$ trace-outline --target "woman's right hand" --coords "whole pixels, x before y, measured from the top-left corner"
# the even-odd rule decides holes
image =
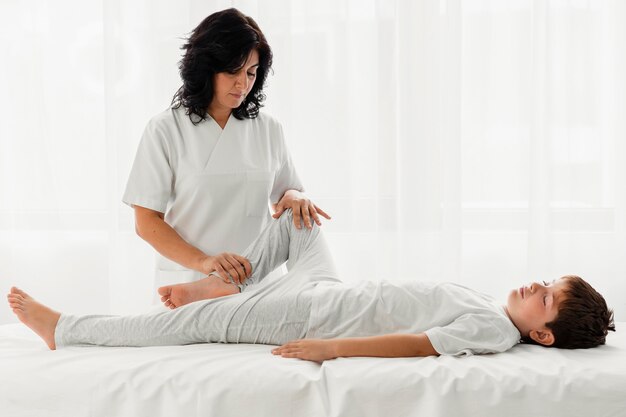
[[[239,255],[232,253],[224,252],[213,256],[207,256],[202,263],[202,271],[208,275],[212,272],[217,272],[224,281],[224,282],[231,283],[229,276],[232,277],[235,284],[239,285],[252,274],[252,268],[250,262],[245,258]]]

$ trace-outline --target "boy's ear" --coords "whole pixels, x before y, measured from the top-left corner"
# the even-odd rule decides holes
[[[555,339],[553,334],[551,330],[546,328],[542,330],[531,330],[529,333],[529,337],[534,341],[545,346],[550,346],[554,343]]]

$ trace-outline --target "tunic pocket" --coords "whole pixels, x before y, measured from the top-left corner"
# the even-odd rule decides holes
[[[246,216],[253,217],[266,216],[269,212],[269,199],[275,173],[266,171],[264,172],[246,172]]]

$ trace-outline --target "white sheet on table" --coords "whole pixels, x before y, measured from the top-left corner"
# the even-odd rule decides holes
[[[590,350],[570,351],[520,345],[506,353],[465,358],[444,357],[387,359],[375,358],[342,358],[319,365],[312,362],[276,357],[270,354],[271,346],[205,344],[175,347],[127,348],[74,347],[50,352],[37,337],[22,325],[0,325],[0,414],[13,417],[32,416],[60,417],[101,416],[270,416],[336,416],[347,417],[386,416],[442,416],[479,415],[484,417],[561,416],[626,417],[626,323],[617,323],[622,330],[610,335],[606,346]]]

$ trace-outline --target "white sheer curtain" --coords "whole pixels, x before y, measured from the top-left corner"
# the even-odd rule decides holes
[[[506,291],[532,279],[551,279],[570,272],[584,276],[604,294],[621,320],[626,320],[626,115],[626,4],[620,1],[563,0],[291,1],[64,1],[0,1],[0,83],[2,118],[0,125],[0,289],[20,285],[65,312],[134,313],[150,307],[154,251],[134,234],[132,212],[120,200],[140,135],[149,117],[165,108],[179,85],[177,66],[183,37],[210,12],[233,6],[254,17],[268,37],[275,54],[274,75],[269,78],[267,110],[283,122],[294,158],[312,199],[334,216],[323,225],[344,280],[409,279],[452,280],[505,297]],[[14,321],[7,307],[0,310],[0,323]]]

